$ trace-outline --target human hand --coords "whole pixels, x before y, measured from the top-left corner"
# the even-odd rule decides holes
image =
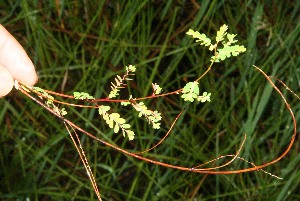
[[[22,47],[12,35],[0,24],[0,98],[6,95],[12,90],[14,83],[14,79],[25,83],[31,86],[37,82],[38,78],[34,67],[32,62]]]

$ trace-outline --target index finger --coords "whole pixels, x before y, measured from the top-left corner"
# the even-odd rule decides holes
[[[11,34],[1,25],[0,26],[0,64],[6,68],[10,73],[12,75],[13,79],[23,82],[29,85],[33,85],[37,82],[38,78],[33,64],[23,48]]]

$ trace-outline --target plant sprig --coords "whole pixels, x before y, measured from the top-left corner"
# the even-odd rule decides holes
[[[153,93],[150,97],[134,98],[130,95],[128,100],[110,100],[110,98],[115,98],[120,90],[126,86],[124,80],[130,80],[129,75],[133,75],[135,71],[135,67],[131,65],[126,67],[126,74],[122,77],[118,75],[115,79],[115,83],[112,83],[111,91],[108,98],[97,100],[92,96],[85,92],[74,92],[72,97],[66,95],[54,93],[63,97],[73,98],[89,102],[94,104],[93,108],[98,108],[98,112],[103,118],[109,127],[116,133],[122,131],[123,136],[127,136],[129,140],[134,140],[134,133],[131,129],[131,125],[127,123],[125,119],[117,112],[110,112],[112,107],[96,103],[102,101],[108,103],[121,103],[121,105],[127,105],[131,104],[138,113],[138,117],[145,117],[149,123],[151,123],[154,129],[160,128],[161,112],[149,110],[142,100],[177,94],[181,93],[181,97],[186,101],[192,102],[197,101],[202,102],[210,102],[211,93],[204,92],[200,96],[199,81],[210,69],[213,63],[238,55],[246,50],[245,46],[231,45],[238,41],[234,39],[236,35],[227,33],[228,26],[223,25],[217,33],[216,39],[216,43],[212,44],[210,39],[204,34],[201,34],[190,29],[187,34],[192,36],[198,40],[195,41],[205,46],[214,53],[211,58],[211,64],[207,70],[196,80],[188,83],[181,89],[169,93],[161,94],[162,89],[158,84],[153,84]],[[144,161],[169,168],[179,169],[177,170],[209,174],[231,174],[254,171],[261,170],[266,167],[275,163],[285,156],[291,148],[296,136],[296,120],[290,107],[283,95],[268,76],[262,71],[256,67],[259,71],[260,70],[280,95],[284,101],[291,114],[295,127],[293,136],[287,149],[277,158],[271,161],[261,165],[257,165],[238,156],[245,141],[245,137],[237,153],[220,156],[203,164],[192,167],[186,167],[170,164],[156,160],[152,158],[147,158],[135,153],[128,151],[97,137],[81,128],[62,116],[66,114],[65,108],[60,109],[53,103],[57,102],[52,95],[45,90],[38,87],[30,87],[23,83],[20,85],[16,82],[15,87],[51,112],[63,120],[84,165],[94,188],[97,193],[98,199],[101,200],[100,194],[97,187],[94,177],[86,158],[78,136],[76,130],[81,132],[98,141],[116,150],[125,154]],[[229,165],[236,159],[241,160],[251,165],[249,168],[236,170],[221,170],[219,169]],[[202,168],[200,167],[226,157],[232,158],[231,160],[220,165],[208,168]],[[170,132],[182,112],[178,114],[166,136],[152,147],[158,146]],[[30,91],[34,93],[41,99],[45,101],[45,103],[30,95]],[[224,48],[217,47],[221,42]],[[77,106],[79,105],[69,104],[71,106]],[[72,134],[73,132],[76,138],[73,138]],[[68,126],[73,129],[68,129]]]
[[[123,82],[126,80],[131,80],[133,79],[129,78],[130,75],[134,75],[135,70],[136,72],[136,67],[132,65],[130,65],[125,67],[126,71],[126,74],[121,77],[122,76],[117,75],[114,80],[115,80],[115,83],[111,82],[111,90],[109,94],[108,98],[114,98],[118,96],[119,94],[120,89],[125,87],[126,85],[127,84]]]
[[[216,43],[212,44],[210,39],[204,34],[197,31],[193,31],[191,28],[186,34],[191,36],[197,40],[195,41],[200,43],[200,45],[209,46],[208,50],[213,51],[214,51],[214,53],[211,57],[210,61],[213,63],[215,62],[219,62],[231,57],[232,56],[236,56],[246,51],[246,48],[242,45],[232,45],[239,41],[234,39],[236,35],[234,34],[227,33],[228,27],[228,26],[224,24],[224,25],[220,27],[220,29],[221,30],[217,31],[216,39],[215,37]],[[218,48],[218,46],[220,42],[222,43],[223,47],[224,48]]]
[[[135,99],[130,99],[130,102],[133,107],[139,113],[138,116],[140,117],[144,116],[149,123],[153,125],[151,126],[155,129],[159,129],[160,127],[160,120],[162,119],[161,115],[162,114],[157,111],[153,111],[148,109],[144,102],[137,103],[133,100]]]
[[[128,100],[116,100],[113,102],[120,102],[122,106],[131,105],[137,111],[139,117],[144,117],[154,129],[159,129],[161,125],[161,113],[155,110],[153,111],[149,109],[142,100],[165,96],[180,92],[184,101],[192,102],[196,101],[201,103],[210,102],[211,93],[204,92],[200,96],[199,81],[201,77],[196,80],[188,83],[181,89],[173,92],[162,94],[161,95],[162,89],[157,83],[152,84],[153,92],[151,96],[143,98],[133,98],[130,94]],[[126,81],[132,80],[131,76],[135,76],[136,67],[133,65],[129,65],[125,67],[126,73],[122,76],[118,75],[114,78],[114,82],[111,82],[111,90],[108,95],[107,99],[95,99],[93,96],[86,92],[74,92],[73,97],[74,99],[91,101],[96,104],[95,108],[98,108],[100,114],[104,119],[110,128],[112,128],[116,134],[122,129],[123,136],[128,136],[129,140],[134,140],[134,132],[130,130],[131,126],[125,123],[125,119],[118,113],[116,112],[109,114],[110,106],[97,105],[96,102],[103,101],[110,102],[110,99],[116,98],[119,94],[120,90],[126,87],[127,85]],[[196,42],[206,47],[211,51],[215,50],[214,53],[211,57],[211,64],[206,72],[201,76],[204,76],[210,69],[213,63],[228,58],[232,56],[236,56],[246,50],[244,46],[234,45],[237,41],[234,34],[227,33],[228,25],[222,25],[215,38],[216,43],[213,44],[211,39],[203,33],[190,29],[186,34],[191,36],[196,39]],[[64,108],[60,109],[54,104],[55,98],[39,87],[33,87],[32,90],[40,97],[46,100],[46,104],[56,112],[62,115],[66,115],[68,113]],[[221,42],[224,48],[218,47]],[[81,105],[68,104],[75,106],[79,106]]]

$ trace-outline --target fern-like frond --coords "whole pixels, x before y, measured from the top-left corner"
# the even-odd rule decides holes
[[[126,85],[127,84],[123,82],[126,80],[130,80],[132,79],[128,77],[131,75],[134,75],[134,73],[136,69],[136,67],[132,65],[128,65],[130,66],[126,66],[126,74],[121,77],[122,76],[117,75],[115,78],[115,83],[112,82],[111,85],[111,90],[109,94],[108,98],[114,98],[119,95],[119,93],[120,89],[125,87]]]

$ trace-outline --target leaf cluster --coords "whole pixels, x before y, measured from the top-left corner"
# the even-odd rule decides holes
[[[198,98],[199,94],[199,87],[198,85],[199,83],[195,81],[194,82],[190,82],[185,85],[182,91],[183,94],[180,96],[185,100],[183,101],[188,101],[193,102]]]
[[[102,105],[98,108],[99,115],[100,114],[108,125],[108,126],[114,130],[114,133],[118,133],[120,130],[121,128],[124,138],[126,134],[127,135],[130,141],[134,139],[134,133],[131,129],[130,131],[131,125],[129,124],[127,124],[125,119],[119,116],[121,115],[117,113],[113,113],[109,114],[108,111],[110,110],[110,106],[106,106]]]
[[[182,91],[183,94],[180,96],[185,100],[183,101],[187,101],[194,102],[196,99],[196,101],[204,103],[205,102],[210,102],[210,99],[211,93],[204,92],[202,96],[199,96],[199,83],[196,81],[192,82],[190,82],[186,84]]]
[[[235,40],[235,38],[236,34],[231,34],[227,32],[228,28],[228,26],[224,24],[225,25],[221,26],[219,31],[217,31],[217,34],[215,38],[216,42],[215,44],[212,44],[211,39],[210,39],[204,34],[197,31],[193,31],[191,28],[186,34],[191,36],[194,38],[196,38],[196,42],[200,43],[200,45],[209,46],[209,51],[214,51],[214,55],[211,56],[211,60],[210,60],[212,63],[217,62],[219,62],[231,57],[232,56],[236,56],[246,51],[246,48],[242,45],[233,45],[239,40]],[[219,43],[222,43],[223,47],[222,48],[218,48]]]

